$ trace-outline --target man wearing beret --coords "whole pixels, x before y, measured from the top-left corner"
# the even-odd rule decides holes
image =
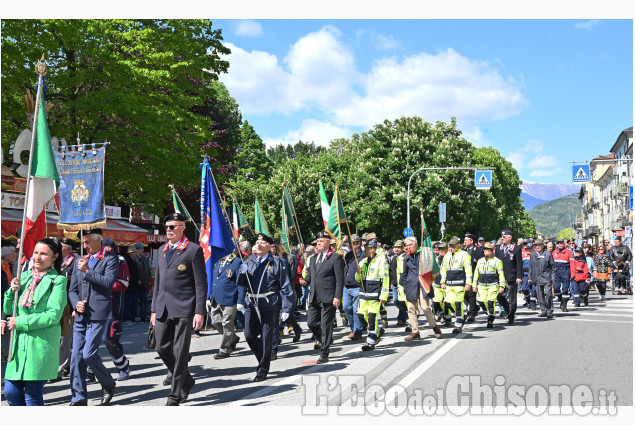
[[[71,406],[87,406],[86,370],[89,366],[102,387],[102,394],[101,405],[108,405],[114,395],[115,382],[102,362],[98,352],[107,322],[111,314],[111,290],[116,280],[119,268],[119,259],[115,254],[106,250],[101,244],[102,240],[101,229],[93,229],[83,234],[82,241],[85,250],[89,253],[84,257],[75,261],[77,269],[72,273],[72,280],[68,296],[75,310],[75,321],[73,329],[73,336],[70,374],[72,397]]]
[[[522,283],[523,272],[523,268],[521,247],[512,243],[513,231],[504,229],[501,233],[502,242],[495,250],[495,256],[503,262],[503,269],[506,282],[506,286],[505,293],[499,293],[497,299],[506,312],[509,324],[513,324],[517,305],[518,284]],[[508,299],[504,296],[507,294]]]
[[[294,309],[294,295],[288,274],[279,258],[271,254],[271,246],[274,241],[270,236],[262,233],[256,235],[256,242],[253,248],[253,254],[241,266],[237,285],[246,287],[245,306],[245,325],[244,334],[248,344],[258,361],[257,372],[253,382],[261,382],[266,380],[270,365],[274,331],[279,332],[276,328],[277,312],[281,311],[281,320],[285,322]]]
[[[465,233],[463,250],[469,254],[471,258],[472,269],[473,273],[479,260],[479,259],[484,257],[484,253],[482,248],[475,244],[477,238],[473,233]],[[475,317],[478,312],[479,308],[477,304],[477,296],[476,289],[473,287],[465,293],[465,303],[467,306],[467,316],[466,320],[469,322],[474,321]]]
[[[171,391],[165,405],[175,406],[186,400],[195,382],[188,370],[188,358],[192,328],[196,331],[202,327],[204,315],[206,312],[207,279],[203,251],[200,245],[190,242],[184,234],[186,217],[178,212],[167,216],[163,220],[168,241],[159,250],[151,310],[151,323],[155,327],[156,347],[157,352],[172,375]]]
[[[322,349],[317,362],[319,364],[328,362],[329,350],[333,337],[333,331],[336,309],[340,306],[344,287],[344,260],[341,255],[329,248],[329,241],[333,239],[327,232],[318,233],[316,250],[318,254],[310,259],[309,273],[304,280],[310,285],[309,306],[307,313],[307,324],[316,337],[315,349]]]

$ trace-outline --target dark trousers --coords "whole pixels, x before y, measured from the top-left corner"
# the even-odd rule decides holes
[[[551,282],[546,284],[540,284],[536,285],[536,293],[539,305],[542,313],[553,313],[553,301],[552,286]]]
[[[188,356],[190,347],[192,326],[192,318],[173,318],[165,310],[162,317],[155,320],[155,328],[156,348],[157,352],[166,366],[173,376],[171,387],[171,391],[168,397],[168,401],[177,404],[181,401],[181,390],[183,386],[192,386],[194,380],[188,370]]]
[[[509,318],[514,318],[517,307],[517,297],[518,285],[516,280],[506,282],[508,283],[505,292],[497,294],[497,300],[502,307],[503,307]]]
[[[322,343],[321,353],[327,356],[329,355],[329,349],[333,339],[333,332],[336,309],[332,303],[321,303],[314,301],[309,306],[307,313],[307,324],[316,337],[316,340],[320,340]]]
[[[273,338],[273,333],[278,331],[276,319],[280,313],[274,310],[266,311],[260,311],[262,321],[260,321],[257,313],[253,304],[249,304],[245,310],[245,327],[244,332],[245,338],[249,346],[259,363],[257,369],[257,375],[267,375],[269,371],[271,357]]]
[[[471,287],[470,290],[465,292],[464,302],[467,307],[467,316],[475,316],[477,313],[479,308],[477,305],[477,294]]]

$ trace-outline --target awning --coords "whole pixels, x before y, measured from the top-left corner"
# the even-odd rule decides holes
[[[129,246],[139,243],[146,245],[148,244],[148,235],[147,230],[126,222],[122,220],[106,219],[107,225],[103,230],[103,236],[113,239],[117,245]],[[1,236],[3,240],[17,240],[19,237],[19,232],[22,222],[22,216],[23,210],[7,209],[2,209],[1,218],[2,218],[1,229]],[[47,236],[54,236],[60,238],[64,238],[64,230],[56,228],[59,220],[59,216],[51,213],[46,213],[47,231]]]

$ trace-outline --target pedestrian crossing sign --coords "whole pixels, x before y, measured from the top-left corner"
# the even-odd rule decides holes
[[[573,183],[583,183],[590,182],[590,164],[580,164],[578,165],[573,165],[572,169]]]
[[[492,178],[492,170],[475,170],[475,185],[476,189],[481,190],[488,190],[491,188]]]

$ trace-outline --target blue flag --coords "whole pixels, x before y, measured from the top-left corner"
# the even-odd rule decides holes
[[[204,256],[208,282],[208,299],[211,294],[213,265],[219,260],[234,251],[234,246],[227,222],[223,215],[222,208],[220,204],[219,197],[212,179],[211,170],[207,156],[202,165],[201,196],[201,227],[200,244],[204,252]]]

